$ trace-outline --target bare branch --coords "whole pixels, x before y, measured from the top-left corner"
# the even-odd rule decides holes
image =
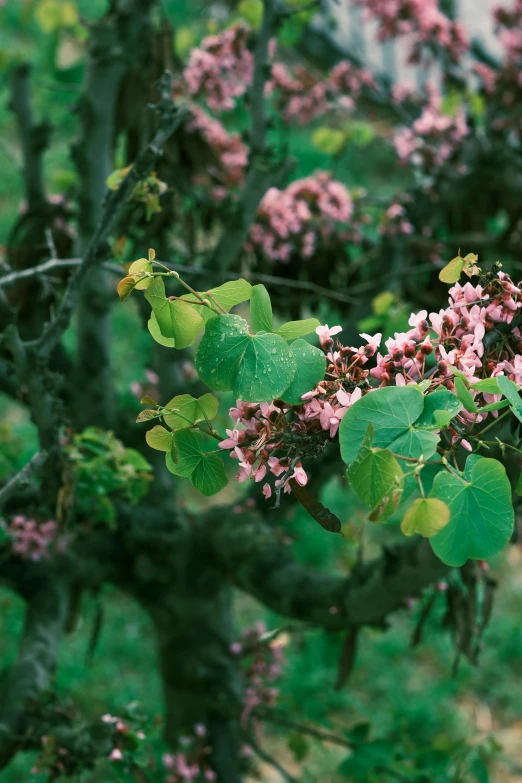
[[[36,347],[42,355],[48,356],[57,344],[68,325],[78,300],[82,283],[89,272],[101,262],[107,238],[118,219],[125,203],[132,193],[137,183],[147,177],[153,169],[157,159],[162,153],[164,144],[185,119],[188,112],[183,109],[177,110],[172,102],[162,101],[159,106],[161,119],[156,133],[151,141],[138,157],[130,170],[116,191],[109,191],[105,199],[102,217],[85,253],[81,263],[69,282],[59,307],[53,320],[46,328],[37,342]]]
[[[37,452],[22,469],[9,480],[0,490],[0,508],[14,495],[17,490],[28,483],[33,476],[40,468],[44,463],[47,457],[46,452]]]
[[[17,121],[19,136],[23,154],[23,176],[28,207],[33,209],[45,201],[45,193],[43,181],[42,155],[48,145],[51,128],[48,123],[36,123],[34,119],[31,105],[29,84],[30,68],[28,64],[22,64],[12,70],[10,84],[11,95],[9,103],[9,107],[15,115]]]
[[[296,561],[287,547],[279,541],[270,527],[254,516],[234,516],[233,520],[222,514],[216,519],[214,514],[212,518],[211,531],[215,554],[237,587],[249,593],[278,613],[333,630],[362,625],[382,625],[390,613],[402,606],[408,597],[417,595],[425,588],[445,575],[449,569],[435,555],[427,541],[420,538],[385,550],[381,557],[355,569],[348,578],[313,571]]]

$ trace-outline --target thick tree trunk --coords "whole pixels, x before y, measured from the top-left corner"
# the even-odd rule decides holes
[[[80,136],[73,149],[73,155],[80,179],[79,254],[83,256],[93,236],[101,215],[103,198],[107,190],[106,180],[114,167],[113,158],[117,102],[123,79],[131,64],[137,60],[148,40],[149,14],[155,0],[134,0],[127,2],[114,0],[110,10],[91,30],[86,76],[79,108],[81,123]],[[80,428],[89,424],[108,428],[114,420],[114,407],[111,362],[111,338],[110,309],[114,294],[112,282],[105,271],[95,270],[84,280],[77,312],[77,406],[76,423]]]
[[[230,651],[233,638],[230,588],[224,583],[201,585],[199,590],[190,582],[170,588],[163,597],[156,596],[147,606],[156,627],[160,665],[164,688],[165,710],[165,740],[174,746],[181,735],[193,733],[195,724],[203,723],[208,731],[209,744],[212,748],[211,763],[221,783],[240,783],[241,779],[239,754],[241,742],[239,727],[242,688],[237,663]]]

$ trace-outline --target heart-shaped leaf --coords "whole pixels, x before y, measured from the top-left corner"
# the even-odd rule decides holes
[[[440,389],[424,397],[424,410],[415,422],[415,428],[435,429],[439,429],[448,425],[452,418],[458,414],[462,408],[462,404],[459,400],[453,393],[446,389]]]
[[[199,312],[182,300],[170,300],[165,295],[165,286],[162,278],[156,277],[146,291],[145,297],[150,303],[162,336],[166,338],[174,338],[174,348],[181,349],[187,347],[193,342],[199,330],[203,324],[203,318]]]
[[[166,452],[170,452],[172,447],[173,434],[160,425],[156,425],[146,433],[146,442],[153,449]]]
[[[178,460],[176,464],[169,452],[166,456],[166,463],[168,470],[176,475],[189,478],[196,489],[206,496],[210,496],[220,491],[228,482],[222,459],[214,454],[206,454],[203,450],[204,439],[200,432],[192,430],[180,430],[175,433],[174,440],[177,450]]]
[[[437,498],[418,498],[413,504],[404,517],[401,524],[401,530],[405,536],[410,536],[417,533],[427,538],[430,538],[442,530],[450,521],[450,509],[443,501]]]
[[[436,475],[429,497],[441,500],[450,508],[451,520],[430,542],[435,554],[445,563],[451,566],[462,566],[468,558],[483,559],[498,553],[508,541],[513,531],[514,519],[510,484],[503,466],[498,460],[470,455],[467,460],[462,477],[445,471]]]
[[[174,338],[168,338],[163,336],[160,329],[154,312],[151,312],[151,316],[147,324],[149,332],[155,341],[160,344],[166,347],[173,348],[175,347],[175,342]]]
[[[419,458],[422,454],[427,460],[435,453],[439,438],[436,434],[416,427],[416,422],[424,411],[425,398],[419,389],[413,386],[379,388],[367,394],[348,409],[340,424],[339,435],[342,459],[349,466],[357,457],[369,424],[374,425],[375,435],[373,446],[377,448],[387,448],[392,452],[408,458]]]
[[[383,522],[391,515],[398,504],[402,492],[403,472],[398,462],[389,450],[372,448],[372,444],[374,437],[374,426],[370,423],[364,438],[359,454],[348,470],[348,476],[354,490],[364,503],[372,510],[379,508],[378,518]]]
[[[129,275],[132,275],[136,281],[135,286],[136,290],[145,290],[150,286],[153,281],[152,277],[148,276],[153,270],[152,259],[141,258],[131,264],[129,268]]]
[[[219,406],[219,402],[215,396],[208,392],[197,399],[188,394],[179,395],[170,400],[165,407],[170,412],[164,414],[163,418],[166,424],[173,430],[183,429],[205,420],[212,420],[217,414]]]
[[[270,402],[281,395],[290,384],[296,372],[296,363],[288,345],[279,335],[269,334],[250,335],[246,321],[237,315],[223,315],[209,321],[197,352],[195,360],[196,368],[203,382],[216,391],[233,391],[236,398],[249,402]]]
[[[324,378],[326,367],[326,359],[323,351],[311,345],[303,339],[299,339],[294,341],[290,347],[292,355],[294,356],[296,364],[296,372],[291,384],[283,393],[281,397],[283,401],[291,405],[296,405],[302,402],[302,395],[313,389]]]

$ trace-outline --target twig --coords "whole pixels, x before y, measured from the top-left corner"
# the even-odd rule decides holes
[[[252,272],[248,274],[249,279],[281,287],[285,287],[308,292],[318,297],[324,297],[347,304],[355,304],[357,299],[340,292],[305,281],[294,280],[274,275]],[[35,267],[13,272],[0,276],[0,287],[11,285],[20,280],[49,272],[55,269],[81,266],[82,258],[70,258],[68,259],[51,259]],[[182,265],[168,262],[161,262],[172,270],[197,276],[208,276],[209,270],[203,267]],[[116,264],[106,261],[101,264],[106,269],[117,275],[126,275],[125,269]],[[216,270],[212,272],[216,279],[233,280],[237,278],[237,274]]]
[[[280,714],[277,711],[271,710],[254,711],[262,720],[280,725],[310,736],[321,741],[328,742],[344,747],[352,748],[353,744],[348,738],[320,729],[297,722],[292,719]]]
[[[31,458],[27,464],[4,485],[0,490],[0,507],[4,505],[13,495],[21,484],[26,484],[34,473],[38,471],[47,458],[47,453],[44,451],[39,451]]]
[[[184,109],[177,110],[171,101],[167,106],[163,100],[159,106],[161,117],[158,129],[152,140],[138,156],[132,167],[116,191],[111,191],[107,194],[101,219],[79,267],[70,280],[54,318],[44,331],[36,343],[37,350],[47,357],[57,344],[68,325],[78,300],[82,283],[89,272],[101,261],[100,256],[106,241],[121,212],[124,205],[134,189],[136,184],[150,174],[166,142],[187,116],[188,111]]]
[[[262,748],[259,746],[251,734],[246,732],[242,732],[245,741],[263,761],[271,766],[278,771],[281,776],[289,783],[298,783],[298,779],[293,776],[279,764],[279,762],[275,759]]]

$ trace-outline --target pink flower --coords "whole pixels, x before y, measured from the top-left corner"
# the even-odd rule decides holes
[[[361,388],[357,387],[352,393],[348,393],[343,389],[341,389],[336,392],[336,396],[338,401],[343,407],[348,408],[356,402],[362,397],[362,393]]]
[[[315,331],[319,338],[321,343],[326,342],[330,338],[342,331],[342,327],[338,325],[330,328],[327,323],[326,325],[316,327]]]
[[[306,473],[299,462],[295,468],[294,472],[290,478],[293,478],[300,486],[304,486],[307,484],[308,478]]]
[[[347,407],[341,407],[333,408],[331,404],[327,402],[324,407],[319,417],[320,422],[323,430],[329,430],[330,436],[332,439],[337,432],[340,422],[347,411]]]
[[[272,491],[271,486],[267,483],[266,482],[263,486],[262,491],[265,498],[265,499],[269,499],[272,495]]]
[[[114,748],[109,755],[109,760],[113,762],[118,761],[122,761],[123,759],[123,755],[120,749],[118,748]]]

